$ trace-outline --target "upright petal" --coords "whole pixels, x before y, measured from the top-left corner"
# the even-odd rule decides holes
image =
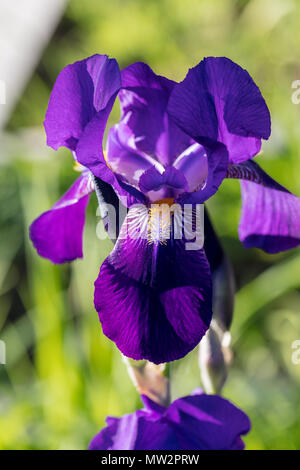
[[[157,168],[162,172],[164,171],[164,167],[153,158],[139,151],[134,149],[134,143],[131,142],[132,136],[130,128],[125,123],[119,123],[111,128],[108,134],[106,149],[107,163],[114,172],[122,176],[128,183],[138,187],[140,177],[143,173],[154,165]]]
[[[122,89],[119,95],[122,113],[122,122],[126,123],[132,132],[131,145],[136,149],[158,159],[163,165],[171,164],[174,160],[191,142],[191,138],[184,133],[168,116],[166,112],[167,105],[171,90],[173,89],[174,82],[156,74],[145,63],[135,63],[122,70]]]
[[[200,62],[196,67],[190,69],[185,79],[174,87],[168,103],[168,112],[179,126],[194,139],[202,144],[203,137],[219,141],[226,145],[228,149],[230,161],[237,163],[247,160],[259,152],[262,138],[267,139],[270,134],[270,115],[266,104],[258,88],[246,70],[224,57],[217,58],[209,57]]]
[[[93,174],[98,178],[112,186],[121,199],[122,196],[128,207],[131,205],[132,198],[142,202],[145,198],[134,184],[135,183],[133,179],[129,177],[128,180],[123,178],[123,174],[116,172],[116,165],[112,166],[109,161],[104,155],[102,146],[99,142],[99,135],[102,135],[105,129],[106,119],[103,119],[103,115],[108,110],[104,110],[96,115],[86,127],[84,132],[77,146],[76,153],[79,162],[86,167],[90,169]],[[126,155],[128,166],[132,163],[133,155],[129,155],[126,153],[118,155],[121,157]]]
[[[209,326],[211,318],[211,284],[209,267],[203,250],[186,251],[184,240],[166,239],[164,243],[155,243],[148,237],[149,229],[149,220],[148,209],[144,206],[136,206],[131,209],[123,225],[117,242],[113,251],[103,264],[95,285],[95,307],[98,312],[104,334],[114,341],[124,354],[134,359],[147,359],[156,364],[181,358],[197,345]]]
[[[102,144],[103,135],[105,130],[106,124],[114,99],[114,97],[109,103],[108,107],[96,114],[86,126],[82,135],[77,145],[76,154],[78,161],[84,166],[90,169],[94,175],[112,185],[116,182],[116,178],[111,168],[107,164],[104,156]]]
[[[56,150],[61,146],[65,146],[75,151],[78,142],[86,126],[98,112],[102,112],[102,118],[105,122],[101,127],[98,139],[98,143],[101,147],[102,133],[102,128],[105,123],[116,95],[120,88],[120,74],[117,62],[113,59],[108,59],[107,55],[99,55],[97,54],[86,59],[74,63],[64,68],[60,73],[56,81],[51,94],[44,124],[47,136],[47,143]]]
[[[249,161],[239,165],[233,165],[229,168],[227,176],[231,178],[237,178],[241,179],[242,210],[239,228],[239,235],[240,239],[247,248],[254,247],[258,247],[269,253],[275,253],[293,248],[300,244],[300,199],[278,183],[269,176],[253,161]]]
[[[82,257],[82,237],[85,218],[85,210],[89,199],[89,195],[93,190],[93,185],[90,177],[89,172],[84,172],[75,182],[56,204],[48,211],[39,216],[32,224],[30,228],[30,238],[39,255],[48,259],[55,263],[63,263]]]

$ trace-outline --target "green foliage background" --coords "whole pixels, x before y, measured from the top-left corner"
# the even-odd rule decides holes
[[[37,256],[28,239],[28,227],[33,219],[52,205],[75,178],[71,154],[64,150],[47,150],[42,125],[50,91],[58,73],[67,64],[98,52],[115,57],[122,67],[138,60],[146,61],[156,72],[177,80],[183,79],[188,69],[208,55],[227,56],[247,69],[260,87],[271,111],[273,126],[272,137],[257,160],[272,176],[300,196],[300,168],[299,139],[300,105],[291,104],[292,82],[300,78],[299,41],[300,2],[273,0],[112,0],[71,0],[63,18],[48,46],[8,125],[10,140],[5,163],[1,165],[0,188],[1,247],[0,252],[0,338],[7,343],[7,366],[0,366],[0,449],[84,449],[93,435],[103,426],[106,415],[120,415],[134,410],[140,403],[116,347],[103,336],[93,304],[93,285],[101,263],[111,249],[110,241],[102,242],[96,238],[96,197],[92,197],[88,210],[84,241],[84,259],[65,266],[56,266]],[[245,250],[238,240],[237,231],[241,203],[238,181],[225,181],[217,194],[208,202],[211,217],[233,263],[237,285],[236,305],[232,331],[235,358],[223,394],[247,412],[252,420],[252,430],[246,439],[247,449],[300,449],[299,401],[300,367],[291,363],[292,342],[300,337],[300,248],[271,257],[256,249]],[[200,384],[195,351],[171,368],[173,397],[186,393]],[[115,108],[113,119],[119,116]]]

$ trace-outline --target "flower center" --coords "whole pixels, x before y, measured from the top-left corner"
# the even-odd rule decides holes
[[[171,235],[172,220],[175,213],[178,205],[174,203],[174,198],[165,198],[156,201],[152,203],[148,210],[147,238],[149,244],[157,243],[162,244],[166,244]]]
[[[167,204],[170,208],[174,203],[174,198],[162,198],[164,199],[160,199],[153,202],[152,205],[156,205]]]

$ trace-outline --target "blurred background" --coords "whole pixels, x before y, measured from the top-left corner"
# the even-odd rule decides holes
[[[122,415],[142,405],[128,377],[117,348],[103,336],[93,304],[93,287],[100,265],[111,249],[111,242],[96,239],[96,199],[93,194],[88,208],[84,239],[84,258],[70,265],[56,266],[38,256],[29,242],[28,228],[33,219],[51,206],[76,178],[71,154],[66,150],[54,151],[47,147],[42,124],[52,86],[60,70],[68,64],[98,52],[114,56],[122,67],[139,60],[146,61],[156,72],[177,80],[183,79],[189,67],[196,65],[205,55],[227,56],[247,69],[261,89],[271,111],[273,127],[270,141],[264,144],[263,153],[257,159],[263,168],[294,193],[300,195],[300,106],[292,103],[292,82],[300,79],[300,2],[295,0],[123,0],[69,0],[0,0],[0,124],[2,128],[0,152],[0,339],[6,342],[7,365],[0,365],[0,449],[85,449],[94,434],[103,426],[106,415]],[[245,250],[238,240],[237,229],[241,205],[239,183],[227,180],[208,204],[211,217],[234,266],[237,291],[232,331],[234,359],[223,394],[248,413],[252,422],[252,430],[245,440],[248,449],[300,449],[300,366],[292,363],[292,342],[300,338],[300,248],[278,255],[267,255],[256,249]],[[171,367],[173,397],[189,393],[200,381],[195,351]],[[111,120],[119,118],[116,107]]]

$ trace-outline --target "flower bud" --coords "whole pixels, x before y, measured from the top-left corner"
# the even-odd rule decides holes
[[[205,235],[205,240],[204,247],[206,255],[210,265],[213,287],[213,318],[224,332],[229,330],[232,320],[234,304],[235,284],[233,270],[229,259],[225,253],[218,237],[215,232],[207,212],[205,208],[205,217],[204,221]]]
[[[219,326],[224,332],[229,330],[232,321],[234,305],[235,283],[232,267],[228,257],[227,257],[224,252],[222,261],[218,267],[212,272],[213,292],[213,317]]]
[[[141,395],[145,395],[155,402],[163,406],[168,406],[170,399],[170,389],[169,380],[166,376],[166,364],[162,364],[156,365],[146,360],[136,361],[127,357],[123,356],[123,360],[127,367],[128,373],[137,390]]]
[[[216,394],[220,392],[227,378],[227,368],[223,352],[222,343],[222,336],[224,335],[213,320],[210,328],[202,340],[199,345],[199,362],[201,379],[206,393],[212,393]]]

